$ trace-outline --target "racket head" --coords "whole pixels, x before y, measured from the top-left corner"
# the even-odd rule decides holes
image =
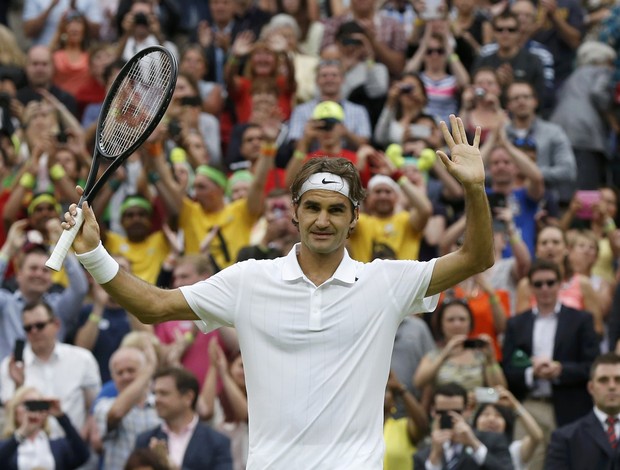
[[[173,54],[162,46],[151,46],[135,54],[120,71],[107,93],[102,106],[97,124],[95,144],[95,153],[108,160],[124,159],[133,153],[153,131],[164,115],[171,100],[178,74],[178,64]]]

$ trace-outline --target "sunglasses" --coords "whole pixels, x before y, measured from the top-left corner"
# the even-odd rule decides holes
[[[517,32],[517,28],[515,27],[495,27],[494,30],[499,33],[504,32],[514,33]]]
[[[533,287],[537,288],[538,289],[543,287],[543,285],[546,285],[548,287],[552,287],[557,284],[558,281],[556,280],[548,280],[544,281],[536,281],[532,282]]]
[[[41,322],[36,322],[32,324],[26,325],[23,326],[23,328],[26,333],[30,333],[34,328],[38,331],[42,331],[48,324],[52,322],[52,320],[47,320],[49,321]]]
[[[525,137],[517,137],[513,139],[513,143],[517,148],[521,148],[536,149],[536,140],[531,136],[527,136]]]
[[[430,55],[434,54],[441,55],[445,54],[445,49],[443,48],[428,48],[426,51],[426,55]]]

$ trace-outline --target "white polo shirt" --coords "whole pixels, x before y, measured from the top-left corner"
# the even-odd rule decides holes
[[[429,262],[376,260],[367,264],[353,261],[347,253],[332,278],[318,287],[305,277],[297,261],[298,244],[286,257],[273,260],[250,260],[236,264],[205,280],[181,290],[192,309],[206,324],[207,330],[227,325],[236,327],[243,357],[249,408],[249,446],[248,469],[381,469],[383,461],[383,400],[396,328],[406,314],[434,310],[439,296],[423,298],[431,278],[435,260]]]

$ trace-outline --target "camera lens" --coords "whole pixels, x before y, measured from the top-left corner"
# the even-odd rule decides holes
[[[142,25],[147,26],[148,24],[148,19],[145,13],[139,12],[140,13],[136,13],[134,17],[134,21],[136,25]]]

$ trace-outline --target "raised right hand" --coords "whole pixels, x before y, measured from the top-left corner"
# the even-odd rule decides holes
[[[82,205],[82,209],[84,213],[84,223],[80,229],[73,243],[73,247],[76,253],[85,253],[93,250],[100,244],[100,230],[93,211],[86,201]],[[62,224],[63,229],[68,230],[75,225],[75,217],[77,214],[77,204],[72,204],[64,216],[65,220]],[[84,189],[78,186],[76,188],[79,196],[81,197]]]

